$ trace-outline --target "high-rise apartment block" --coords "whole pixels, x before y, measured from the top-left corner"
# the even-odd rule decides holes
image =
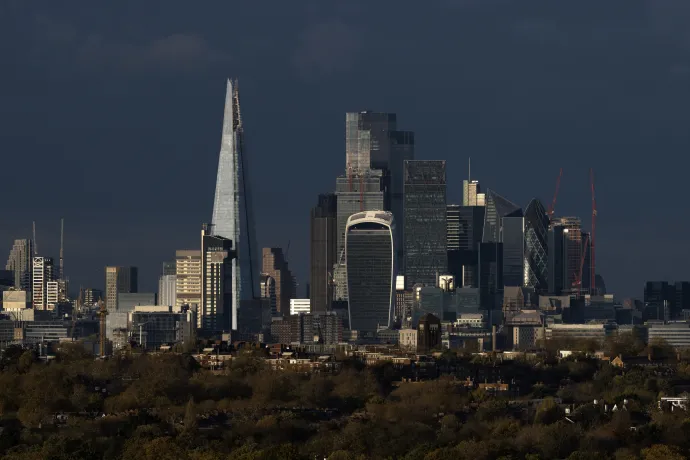
[[[34,248],[33,241],[28,239],[19,239],[14,241],[13,247],[10,252],[6,266],[6,270],[12,271],[14,276],[14,288],[29,291],[32,289],[32,278],[31,273],[34,254]]]
[[[231,240],[218,236],[206,234],[208,228],[203,228],[202,235],[201,267],[202,265],[201,307],[198,312],[198,323],[200,328],[209,332],[220,332],[238,329],[237,318],[233,316],[233,300],[232,263],[236,256]]]
[[[37,256],[33,258],[32,265],[32,297],[34,309],[39,310],[48,310],[48,282],[54,281],[54,272],[53,259],[48,257],[43,257]]]
[[[337,197],[333,194],[319,195],[318,205],[311,210],[310,235],[310,253],[311,257],[310,288],[311,311],[315,313],[329,311],[333,300],[333,270],[337,255]]]
[[[199,309],[201,304],[202,282],[202,271],[201,250],[176,250],[176,311],[181,311],[183,306]]]
[[[275,282],[276,304],[276,313],[284,315],[289,315],[290,307],[290,299],[296,297],[295,286],[294,280],[286,259],[281,248],[276,247],[274,248],[263,248],[262,255],[263,262],[262,267],[262,273],[271,277]]]
[[[395,296],[396,256],[394,237],[395,231],[393,213],[381,211],[369,211],[351,215],[346,228],[346,239],[347,275],[349,297],[348,301],[349,323],[352,330],[368,333],[374,333],[380,328],[387,328],[391,326],[394,314]]]
[[[404,236],[404,270],[407,288],[411,288],[417,283],[435,287],[437,276],[446,272],[448,268],[447,258],[446,187],[446,176],[445,161],[412,160],[405,162]]]
[[[106,274],[106,306],[109,311],[117,311],[118,301],[118,295],[121,293],[138,293],[138,271],[137,267],[130,267],[110,266],[105,268]]]
[[[243,301],[252,301],[259,296],[258,288],[260,267],[256,256],[257,250],[251,189],[248,179],[248,160],[244,151],[244,133],[240,108],[238,82],[228,80],[227,83],[223,125],[212,220],[212,234],[231,240],[238,257],[232,260],[232,287],[233,297],[231,317],[233,328],[237,327],[238,312]]]

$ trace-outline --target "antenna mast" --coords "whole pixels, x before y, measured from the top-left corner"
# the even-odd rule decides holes
[[[36,236],[36,225],[34,220],[32,223],[32,236],[34,249],[34,253],[37,257],[38,254]]]
[[[64,218],[61,218],[61,225],[60,242],[59,265],[59,279],[64,281],[64,223]]]

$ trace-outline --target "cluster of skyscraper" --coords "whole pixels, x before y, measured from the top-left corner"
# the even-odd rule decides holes
[[[346,308],[350,329],[368,334],[406,320],[404,310],[396,307],[396,291],[411,291],[423,287],[438,287],[442,278],[452,275],[452,288],[478,288],[481,308],[490,312],[502,309],[504,287],[511,286],[531,289],[536,294],[561,295],[595,293],[591,286],[589,234],[581,229],[580,219],[572,217],[554,218],[536,198],[524,209],[490,189],[482,193],[478,180],[463,180],[463,201],[461,205],[447,202],[446,163],[442,160],[415,160],[414,133],[397,130],[396,114],[365,112],[346,114],[345,139],[346,160],[344,173],[336,179],[335,193],[321,195],[311,213],[311,313]]]

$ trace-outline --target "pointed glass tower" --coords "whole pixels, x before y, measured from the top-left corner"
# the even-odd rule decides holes
[[[257,251],[253,211],[247,169],[247,160],[244,155],[243,129],[241,116],[237,81],[228,80],[226,94],[222,135],[212,220],[212,230],[214,235],[231,239],[238,256],[232,262],[232,299],[231,326],[233,330],[238,330],[238,313],[242,301],[251,300],[258,296],[258,263],[255,255]]]

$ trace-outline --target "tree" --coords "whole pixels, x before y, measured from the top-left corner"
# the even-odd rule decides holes
[[[676,447],[660,444],[655,444],[650,447],[642,450],[642,458],[645,460],[686,460],[686,457],[682,455]]]
[[[183,423],[183,433],[187,435],[195,435],[198,429],[197,414],[196,407],[192,398],[190,398],[185,409],[185,413]]]

